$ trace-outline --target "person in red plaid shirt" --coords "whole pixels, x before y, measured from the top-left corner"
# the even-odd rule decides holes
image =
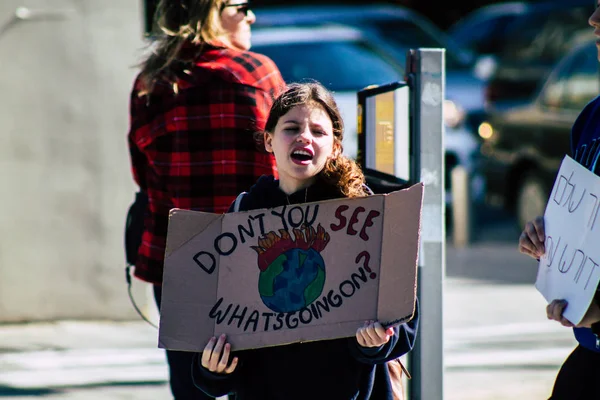
[[[251,187],[261,175],[272,175],[277,173],[272,155],[259,151],[253,138],[254,132],[262,130],[274,98],[284,89],[285,84],[274,62],[265,56],[250,52],[251,24],[256,20],[246,0],[161,0],[157,8],[158,23],[164,34],[156,40],[152,54],[141,64],[141,71],[134,83],[130,101],[130,128],[128,139],[134,180],[148,197],[148,207],[144,221],[144,230],[135,265],[135,277],[154,284],[156,301],[160,308],[163,267],[169,209],[176,208],[222,213],[226,211],[239,193]],[[192,353],[167,351],[171,389],[176,400],[209,398],[193,385],[191,378]]]

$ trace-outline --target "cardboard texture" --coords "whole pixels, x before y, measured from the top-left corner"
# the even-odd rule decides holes
[[[225,333],[234,350],[239,350],[315,340],[322,340],[353,336],[365,320],[378,320],[387,326],[408,321],[414,314],[423,189],[423,184],[419,183],[407,189],[384,195],[376,195],[355,199],[341,199],[220,215],[175,209],[170,214],[165,258],[159,338],[159,347],[172,350],[201,352],[210,338]]]

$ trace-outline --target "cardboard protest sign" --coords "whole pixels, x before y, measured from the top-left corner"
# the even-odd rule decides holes
[[[545,224],[545,255],[540,259],[537,277],[535,285],[548,302],[557,299],[567,299],[568,305],[563,316],[576,325],[581,321],[591,302],[600,280],[600,221],[598,217],[600,205],[600,178],[567,156],[562,163],[556,179],[544,214]]]
[[[378,320],[388,326],[410,320],[414,312],[416,293],[416,274],[420,232],[423,184],[416,184],[410,188],[384,195],[375,195],[362,198],[333,200],[219,215],[175,209],[170,213],[164,271],[159,336],[159,347],[183,351],[202,351],[210,337],[226,333],[233,349],[238,350],[291,343],[353,336],[365,320]]]

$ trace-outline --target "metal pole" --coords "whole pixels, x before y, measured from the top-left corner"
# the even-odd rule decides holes
[[[454,246],[460,248],[468,246],[471,240],[471,228],[472,224],[471,217],[472,213],[471,206],[471,197],[469,181],[469,174],[465,168],[459,165],[453,168],[451,172],[452,202],[452,238]]]
[[[412,376],[409,386],[409,398],[413,400],[443,400],[443,292],[445,272],[444,179],[444,131],[442,106],[445,95],[445,49],[419,49],[410,51],[407,61],[407,79],[411,87],[411,129],[416,130],[416,144],[413,158],[418,165],[412,170],[419,174],[415,178],[425,184],[421,233],[421,248],[418,271],[418,296],[420,304],[420,325],[414,350],[409,355],[408,359]]]

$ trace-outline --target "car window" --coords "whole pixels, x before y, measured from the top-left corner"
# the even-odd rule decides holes
[[[488,18],[459,26],[452,34],[453,39],[459,44],[469,48],[479,54],[495,54],[499,52],[504,43],[504,38],[510,24],[519,16],[512,14]]]
[[[592,47],[585,46],[576,56],[569,74],[565,80],[565,94],[563,104],[565,108],[580,110],[600,92],[600,80],[596,45]]]
[[[598,70],[597,51],[594,44],[593,48],[590,46],[585,46],[571,56],[560,65],[559,69],[555,74],[551,75],[550,79],[545,86],[541,95],[542,104],[548,107],[580,110],[600,92],[600,87]]]
[[[510,32],[506,39],[506,44],[501,53],[501,57],[504,61],[515,62],[525,62],[552,63],[556,62],[574,46],[572,40],[583,31],[589,31],[587,21],[591,11],[589,7],[573,7],[551,12],[534,12],[518,19],[516,23],[510,26]]]
[[[563,98],[565,91],[567,77],[573,65],[574,58],[572,57],[563,63],[555,74],[551,75],[541,94],[541,101],[544,106],[555,108],[560,107],[562,98]]]
[[[386,59],[365,43],[352,41],[331,41],[333,42],[309,43],[290,43],[252,46],[252,51],[264,54],[272,59],[281,71],[283,77],[286,82],[297,82],[309,79],[315,79],[334,91],[356,91],[370,85],[387,83],[402,80],[404,73],[401,67]]]
[[[461,60],[455,53],[456,49],[450,48],[440,40],[423,29],[410,21],[395,19],[393,20],[386,20],[374,21],[373,28],[377,31],[380,36],[393,43],[397,48],[398,54],[406,55],[408,49],[423,48],[447,48],[445,56],[446,68],[451,70],[470,67],[467,62]]]

